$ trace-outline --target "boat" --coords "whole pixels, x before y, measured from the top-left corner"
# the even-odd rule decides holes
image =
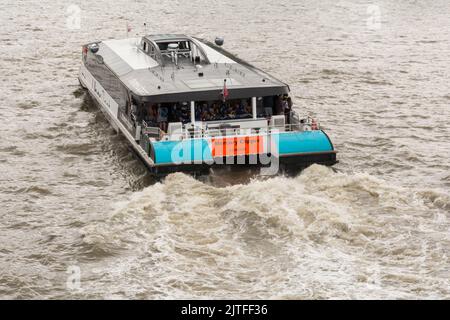
[[[300,170],[315,163],[331,166],[337,162],[333,144],[316,119],[298,114],[290,96],[290,89],[287,84],[239,58],[223,48],[224,38],[218,37],[212,42],[201,38],[179,34],[155,34],[138,37],[91,42],[82,46],[82,61],[78,76],[81,86],[86,89],[97,103],[115,130],[123,135],[151,173],[157,176],[175,172],[207,173],[217,166],[246,165],[259,167],[262,174],[273,174],[286,169]]]

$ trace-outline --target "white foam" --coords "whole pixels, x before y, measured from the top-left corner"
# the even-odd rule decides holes
[[[170,175],[163,181],[134,194],[128,202],[121,203],[109,220],[91,231],[107,235],[99,237],[99,245],[105,245],[104,240],[113,235],[112,241],[119,248],[127,248],[125,253],[113,259],[104,270],[103,281],[109,286],[108,291],[113,292],[129,285],[130,277],[134,281],[128,294],[138,296],[144,292],[146,298],[385,298],[413,298],[424,281],[432,283],[442,281],[442,277],[428,275],[428,280],[419,274],[442,269],[442,256],[446,247],[428,243],[427,239],[438,237],[442,241],[439,228],[449,222],[447,217],[440,215],[439,221],[423,218],[423,212],[429,208],[425,200],[406,189],[396,186],[364,173],[347,174],[334,172],[326,167],[313,165],[294,178],[279,176],[268,179],[255,179],[246,184],[238,184],[221,188],[206,184],[180,173]],[[95,282],[87,290],[97,291]],[[410,233],[414,224],[417,234]]]

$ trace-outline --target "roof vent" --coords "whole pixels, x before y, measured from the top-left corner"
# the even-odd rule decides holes
[[[222,46],[224,43],[224,38],[222,37],[216,37],[215,40],[215,44],[218,46]]]

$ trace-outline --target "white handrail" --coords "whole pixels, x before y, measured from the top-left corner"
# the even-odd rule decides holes
[[[289,116],[291,122],[282,126],[270,125],[266,127],[256,128],[209,128],[206,126],[200,126],[188,127],[184,125],[181,132],[177,135],[183,139],[202,138],[208,138],[218,136],[238,136],[247,135],[268,134],[276,132],[297,131],[302,131],[319,130],[320,126],[318,122],[314,123],[314,119],[308,116],[305,118],[300,118],[298,114],[293,110]],[[159,128],[150,126],[145,121],[141,121],[143,126],[142,131],[145,135],[149,133],[154,137],[163,137],[167,134]]]

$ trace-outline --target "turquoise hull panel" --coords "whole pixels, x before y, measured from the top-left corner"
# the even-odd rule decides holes
[[[279,156],[291,154],[304,153],[325,152],[334,150],[332,145],[328,137],[323,131],[319,130],[314,131],[292,132],[285,132],[277,134],[278,136]],[[275,143],[278,139],[274,139]]]
[[[155,164],[171,164],[197,162],[213,162],[212,154],[210,148],[206,139],[191,139],[193,140],[170,141],[164,141],[152,142],[155,156]]]
[[[190,163],[213,163],[213,158],[208,139],[198,139],[174,141],[165,141],[151,142],[154,155],[154,161],[156,165]],[[275,147],[278,146],[278,152],[279,156],[297,155],[313,153],[330,152],[334,150],[333,146],[328,137],[324,132],[320,130],[314,131],[273,133],[271,137]],[[264,136],[265,140],[271,136]]]

